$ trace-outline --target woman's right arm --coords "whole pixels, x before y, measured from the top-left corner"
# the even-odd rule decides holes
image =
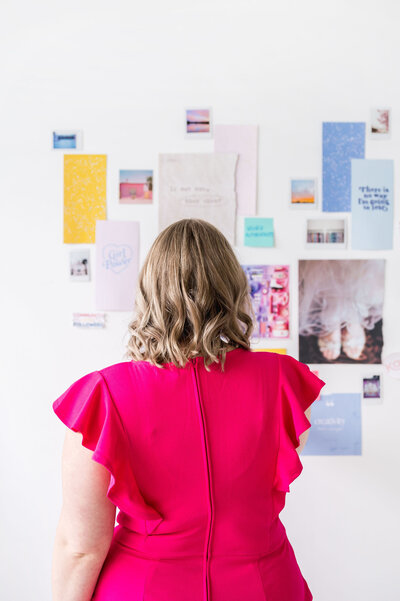
[[[310,429],[310,428],[304,432],[300,435],[299,440],[300,440],[300,444],[296,449],[299,455],[305,446],[309,435]],[[311,421],[311,407],[310,405],[304,412],[308,420]]]

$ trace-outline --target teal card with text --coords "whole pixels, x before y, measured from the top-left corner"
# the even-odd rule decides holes
[[[244,218],[244,246],[261,247],[274,247],[274,223],[273,218],[249,217]]]

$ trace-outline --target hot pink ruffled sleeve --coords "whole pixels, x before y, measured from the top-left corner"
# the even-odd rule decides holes
[[[132,468],[129,442],[118,411],[109,391],[106,381],[100,372],[93,372],[83,377],[71,385],[52,405],[54,412],[67,427],[74,431],[82,434],[82,445],[93,452],[92,459],[107,468],[111,475],[107,496],[119,509],[130,515],[137,531],[146,534],[152,532],[162,520],[162,516],[152,507],[146,504],[138,488]]]
[[[326,384],[309,370],[308,366],[287,355],[279,355],[278,407],[279,431],[279,445],[274,483],[274,488],[279,491],[290,492],[289,486],[300,474],[303,468],[299,455],[296,449],[300,443],[299,437],[302,433],[310,428],[311,424],[303,412],[318,398],[321,388]]]

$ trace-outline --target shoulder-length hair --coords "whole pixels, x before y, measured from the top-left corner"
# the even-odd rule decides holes
[[[248,280],[228,240],[215,226],[201,219],[182,219],[165,228],[154,241],[139,273],[134,309],[134,317],[129,325],[128,358],[135,360],[146,360],[161,368],[164,363],[172,363],[178,367],[183,367],[190,358],[201,355],[207,370],[210,363],[220,361],[223,372],[226,352],[234,346],[250,350],[250,339],[254,326],[254,311],[252,307]]]

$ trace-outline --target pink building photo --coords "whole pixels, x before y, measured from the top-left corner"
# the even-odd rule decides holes
[[[119,187],[119,200],[121,204],[149,204],[153,202],[153,171],[149,170],[120,170]]]

